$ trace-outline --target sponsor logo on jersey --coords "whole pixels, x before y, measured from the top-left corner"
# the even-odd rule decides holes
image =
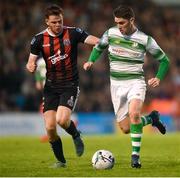
[[[61,55],[61,51],[59,49],[56,54],[52,56],[51,56],[47,59],[52,61],[51,62],[52,64],[56,64],[57,61],[58,63],[58,61],[66,59],[68,56],[68,54]]]
[[[31,45],[33,45],[36,40],[36,38],[34,36],[33,39],[31,41]]]
[[[138,45],[138,43],[137,42],[133,42],[132,47],[137,47]]]
[[[76,31],[80,33],[84,32],[83,31],[82,29],[78,28],[76,28]]]
[[[48,47],[52,45],[49,44],[48,44],[41,45],[44,47]]]

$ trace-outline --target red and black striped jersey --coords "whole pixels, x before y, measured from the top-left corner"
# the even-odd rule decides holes
[[[79,76],[78,78],[77,59],[77,55],[78,43],[80,42],[84,42],[88,35],[88,33],[83,30],[79,28],[73,27],[65,27],[64,25],[63,29],[62,33],[61,33],[57,36],[53,36],[47,29],[38,34],[34,36],[31,42],[31,53],[35,55],[40,55],[40,52],[45,60],[47,73],[46,74],[46,79],[56,86],[58,85],[63,86],[67,86],[71,83],[78,84]]]

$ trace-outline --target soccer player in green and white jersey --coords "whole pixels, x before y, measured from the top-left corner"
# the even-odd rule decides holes
[[[145,97],[146,89],[146,85],[143,72],[144,57],[147,50],[154,58],[160,62],[159,68],[157,73],[155,77],[148,80],[148,86],[155,87],[159,86],[160,82],[164,77],[168,70],[169,66],[169,59],[153,38],[138,30],[134,23],[135,17],[133,10],[129,6],[122,5],[117,8],[113,11],[114,19],[117,26],[111,28],[106,31],[102,37],[100,41],[93,49],[89,58],[88,62],[85,63],[83,67],[86,70],[90,69],[106,47],[108,47],[108,54],[110,62],[110,72],[111,94],[112,100],[117,121],[120,128],[125,133],[130,133],[132,145],[131,167],[136,168],[141,168],[140,157],[140,152],[142,132],[144,126],[150,124],[158,128],[158,129],[162,134],[166,134],[166,128],[160,120],[159,113],[156,111],[152,111],[149,115],[145,116],[141,116],[141,111]]]
[[[37,64],[37,68],[35,73],[36,87],[37,89],[41,91],[42,90],[43,90],[46,78],[46,65],[44,60],[42,57],[38,59]]]

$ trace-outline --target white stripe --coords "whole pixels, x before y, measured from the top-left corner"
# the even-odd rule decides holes
[[[141,146],[141,142],[136,142],[132,141],[132,146],[140,147]]]
[[[145,116],[142,116],[143,120],[144,118],[145,125],[147,125],[147,120]]]
[[[80,92],[79,85],[77,88],[77,92],[76,97],[72,111],[74,111],[75,107],[77,103],[77,102]]]
[[[132,155],[136,154],[134,155],[140,155],[139,152],[134,151],[133,150]]]
[[[114,61],[110,62],[110,70],[113,71],[117,72],[121,72],[124,73],[122,72],[133,73],[131,72],[137,73],[141,72],[142,74],[143,70],[143,64],[136,64],[128,63],[121,61]]]
[[[39,55],[37,55],[30,53],[30,56],[37,57]]]
[[[131,137],[136,138],[141,138],[142,136],[142,134],[135,134],[131,133]]]

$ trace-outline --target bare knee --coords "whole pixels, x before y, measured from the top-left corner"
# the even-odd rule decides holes
[[[129,113],[129,116],[131,123],[138,123],[140,119],[140,113],[136,111],[133,111]]]
[[[124,134],[128,134],[130,131],[130,123],[128,118],[123,119],[122,121],[118,122],[119,128],[121,129]]]
[[[130,129],[128,128],[121,128],[121,129],[124,134],[129,134],[130,133]]]
[[[68,128],[70,120],[69,122],[69,119],[61,118],[62,119],[57,119],[57,124],[63,128],[65,129]]]

